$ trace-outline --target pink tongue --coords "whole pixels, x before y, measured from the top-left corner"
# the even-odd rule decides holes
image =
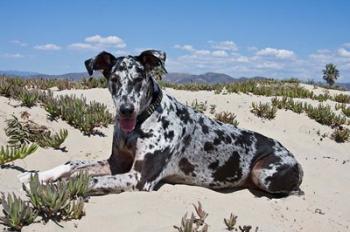
[[[134,130],[136,123],[136,118],[123,118],[119,120],[121,128],[124,132],[130,132]]]

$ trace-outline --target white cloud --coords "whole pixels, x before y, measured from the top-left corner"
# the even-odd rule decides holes
[[[251,46],[247,47],[247,50],[250,51],[257,51],[258,49],[258,48],[254,46]]]
[[[68,45],[69,50],[70,49],[77,50],[101,50],[111,48],[116,48],[121,49],[126,47],[126,43],[120,37],[112,35],[110,36],[103,37],[99,35],[95,35],[93,36],[85,37],[84,42],[71,43],[73,44]]]
[[[192,45],[178,45],[178,44],[174,46],[175,48],[186,51],[191,51],[189,52],[195,51],[195,50]]]
[[[343,46],[347,48],[350,48],[350,42],[348,43],[344,43]]]
[[[109,36],[103,37],[99,35],[96,35],[92,36],[85,38],[85,42],[92,44],[97,44],[95,45],[110,47],[125,48],[126,46],[125,42],[119,37],[117,36]]]
[[[339,48],[341,49],[338,49],[337,54],[342,57],[350,58],[350,51],[347,50],[343,48]]]
[[[11,40],[10,42],[14,44],[18,45],[22,47],[26,47],[27,45],[28,44],[19,40]]]
[[[61,49],[61,47],[55,44],[53,44],[47,43],[49,44],[39,45],[34,46],[35,49],[39,50],[52,51],[56,51]]]
[[[1,56],[7,58],[24,58],[24,55],[23,55],[19,53],[5,53]]]
[[[226,51],[222,50],[215,50],[217,51],[213,51],[212,54],[213,56],[218,57],[227,57],[228,55]]]
[[[222,50],[228,50],[237,51],[238,49],[237,45],[232,41],[226,40],[228,41],[213,42],[215,41],[210,41],[208,42],[212,44],[212,46],[211,47],[215,49]]]
[[[67,47],[74,50],[95,50],[96,48],[90,44],[86,43],[74,43],[72,44],[71,44]]]
[[[289,50],[282,49],[268,48],[264,48],[264,49],[257,51],[256,54],[258,56],[266,56],[275,57],[281,59],[290,59],[295,57],[295,55],[293,51]]]

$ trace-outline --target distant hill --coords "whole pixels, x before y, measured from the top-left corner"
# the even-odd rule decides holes
[[[168,82],[181,84],[190,83],[202,83],[206,84],[227,83],[238,82],[248,80],[248,79],[252,80],[263,80],[268,78],[260,76],[250,77],[246,77],[234,78],[226,74],[221,73],[207,72],[209,73],[199,74],[199,75],[184,73],[168,73],[163,79]],[[79,80],[83,78],[87,78],[88,76],[87,72],[68,73],[59,75],[52,75],[33,72],[18,71],[14,70],[2,71],[0,69],[0,76],[14,76],[24,78],[35,78],[54,79],[58,79]],[[337,83],[337,85],[349,91],[350,91],[350,83]],[[102,75],[96,71],[92,77],[99,77]]]

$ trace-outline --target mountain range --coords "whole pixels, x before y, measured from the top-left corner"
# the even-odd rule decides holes
[[[246,77],[234,78],[226,74],[221,73],[207,72],[208,73],[201,74],[195,75],[197,74],[179,73],[168,73],[164,78],[165,81],[178,84],[191,83],[215,84],[220,83],[228,83],[244,81],[249,79],[262,80],[268,78],[260,76],[250,77]],[[0,69],[0,76],[14,76],[24,78],[41,78],[58,79],[79,80],[88,77],[88,74],[85,72],[69,73],[57,75],[52,75],[34,72],[29,72],[13,70],[1,71]],[[350,90],[350,83],[336,83],[340,86],[346,89],[346,90]],[[96,71],[93,76],[98,77],[102,75],[97,72]]]

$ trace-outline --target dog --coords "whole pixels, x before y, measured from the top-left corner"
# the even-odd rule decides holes
[[[163,93],[156,80],[160,73],[166,73],[164,66],[166,58],[165,52],[154,50],[147,50],[136,56],[116,57],[109,53],[104,51],[93,58],[84,62],[90,76],[95,69],[101,71],[108,82],[108,88],[113,100],[116,110],[112,150],[110,159],[101,161],[71,161],[50,170],[37,173],[41,182],[53,181],[71,176],[80,171],[86,171],[91,177],[90,185],[92,194],[97,195],[112,193],[120,193],[126,191],[153,191],[162,183],[181,184],[200,186],[216,190],[247,186],[258,189],[271,194],[288,194],[298,190],[303,178],[302,167],[291,153],[277,141],[252,131],[240,129],[235,126],[223,123],[210,118],[179,102],[173,97]],[[32,173],[25,173],[20,176],[20,181],[27,184]]]

